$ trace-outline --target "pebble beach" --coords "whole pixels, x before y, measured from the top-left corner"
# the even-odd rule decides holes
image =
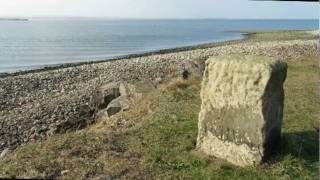
[[[316,54],[318,41],[316,37],[318,35],[314,31],[310,31],[313,38],[274,40],[264,40],[256,39],[249,35],[246,39],[213,44],[208,44],[204,46],[198,46],[145,54],[141,55],[137,55],[92,63],[77,64],[33,71],[29,71],[10,74],[2,74],[0,77],[0,152],[5,149],[14,149],[21,145],[37,140],[46,138],[53,127],[67,122],[68,126],[65,132],[79,130],[96,121],[92,118],[81,115],[81,107],[87,106],[90,100],[92,94],[97,87],[112,82],[124,81],[128,82],[147,81],[154,82],[167,79],[180,72],[190,63],[208,58],[214,56],[237,53],[252,55],[260,55],[272,57],[285,60],[298,58],[299,56]]]

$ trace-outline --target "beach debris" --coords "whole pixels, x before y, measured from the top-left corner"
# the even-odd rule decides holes
[[[208,155],[224,159],[238,166],[244,166],[262,162],[269,158],[276,151],[280,139],[283,114],[284,98],[283,84],[286,78],[287,66],[285,62],[271,58],[259,56],[248,56],[237,54],[239,55],[233,55],[213,57],[207,60],[202,86],[201,94],[202,104],[199,116],[197,147],[198,149]]]

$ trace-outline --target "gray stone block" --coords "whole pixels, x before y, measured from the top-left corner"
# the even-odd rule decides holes
[[[287,66],[285,62],[266,57],[256,56],[233,55],[228,56],[212,57],[207,60],[202,84],[201,97],[202,100],[201,111],[199,115],[199,127],[197,143],[197,148],[207,154],[224,159],[236,165],[244,166],[263,161],[269,157],[276,149],[280,139],[283,114],[284,96],[283,84],[286,78]]]

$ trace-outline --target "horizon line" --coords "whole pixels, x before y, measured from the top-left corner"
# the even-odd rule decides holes
[[[157,17],[150,18],[140,17],[113,17],[93,16],[69,16],[49,15],[38,15],[34,16],[30,15],[32,16],[0,16],[0,18],[29,18],[27,19],[36,18],[48,18],[66,19],[70,18],[79,19],[101,19],[120,20],[319,20],[319,18],[266,18],[245,18],[247,17],[239,18],[234,18],[214,17],[195,18],[189,17],[184,18],[180,17],[165,18]]]

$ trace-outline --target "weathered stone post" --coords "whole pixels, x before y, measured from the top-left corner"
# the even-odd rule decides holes
[[[202,84],[201,97],[202,100],[201,111],[199,115],[199,129],[197,143],[197,148],[207,154],[224,159],[236,165],[243,166],[249,165],[254,163],[259,163],[267,158],[276,148],[280,139],[283,114],[284,96],[283,84],[286,78],[287,68],[287,63],[267,57],[256,56],[234,55],[229,56],[213,57],[207,60]]]

